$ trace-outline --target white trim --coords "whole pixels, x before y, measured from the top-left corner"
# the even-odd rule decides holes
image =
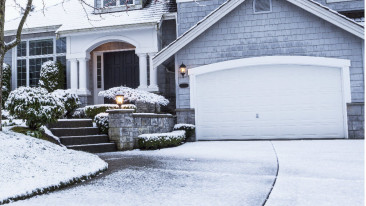
[[[246,0],[228,0],[215,10],[209,14],[170,44],[159,52],[157,54],[153,59],[155,65],[159,65],[161,64],[200,35],[214,24],[239,5]],[[364,39],[364,27],[352,20],[336,12],[334,12],[321,5],[309,0],[286,0],[289,2],[329,22],[357,36],[362,39]]]
[[[202,66],[194,68],[188,70],[188,74],[190,78],[190,107],[195,109],[196,93],[196,76],[214,72],[221,71],[243,67],[257,66],[270,65],[297,65],[316,66],[320,66],[333,68],[341,70],[342,85],[343,107],[343,116],[345,137],[348,138],[347,106],[347,103],[351,103],[351,94],[350,77],[350,73],[349,68],[351,64],[350,60],[342,59],[320,57],[300,56],[266,56],[264,57],[257,57],[226,61]]]
[[[362,39],[364,39],[364,27],[350,19],[346,17],[336,13],[332,12],[319,4],[315,3],[311,1],[297,0],[286,0],[289,2],[315,15],[339,27],[340,28],[345,30],[353,34]]]
[[[233,10],[239,5],[246,0],[230,0],[232,1],[227,1],[200,21],[194,26],[162,50],[153,58],[154,65],[158,66],[160,65],[171,56],[177,52],[190,42],[200,35],[206,30],[217,22],[222,18]],[[221,12],[216,12],[219,11]]]

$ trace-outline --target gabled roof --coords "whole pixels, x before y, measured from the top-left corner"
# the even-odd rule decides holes
[[[210,13],[196,24],[180,36],[174,41],[164,48],[153,57],[153,62],[155,66],[159,66],[165,61],[185,46],[196,38],[242,3],[246,0],[227,0],[227,1]],[[285,0],[317,16],[347,31],[359,37],[360,38],[364,39],[364,27],[360,24],[353,20],[312,0]]]
[[[27,19],[23,29],[23,33],[35,33],[44,31],[50,31],[50,27],[61,34],[90,30],[96,30],[111,27],[120,27],[143,24],[156,24],[160,22],[163,15],[167,13],[174,12],[174,8],[170,7],[176,2],[171,3],[172,0],[152,2],[152,0],[149,1],[145,8],[141,9],[100,14],[93,14],[94,8],[81,4],[79,0],[65,0],[64,4],[60,3],[46,8],[43,13],[43,8],[37,11],[31,12]],[[20,20],[20,18],[16,18],[5,22],[5,35],[11,35],[16,30]],[[85,0],[88,4],[92,5],[94,4],[94,0]]]

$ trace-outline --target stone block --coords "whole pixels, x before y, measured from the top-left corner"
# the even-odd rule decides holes
[[[158,119],[156,118],[151,118],[151,125],[153,126],[157,126],[158,124]]]
[[[354,131],[354,138],[357,139],[364,139],[365,138],[364,135],[364,130],[360,130],[358,131]]]
[[[352,130],[358,130],[356,131],[363,130],[364,126],[364,122],[362,121],[353,121],[352,124]]]
[[[347,111],[348,115],[361,115],[362,113],[362,106],[360,105],[348,105]]]
[[[151,123],[150,118],[141,118],[141,126],[149,126]]]

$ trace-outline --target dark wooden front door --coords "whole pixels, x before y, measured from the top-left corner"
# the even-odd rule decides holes
[[[139,60],[137,55],[135,55],[135,51],[124,51],[120,52],[112,52],[104,53],[104,90],[106,90],[113,87],[124,86],[132,88],[137,88],[139,85]]]

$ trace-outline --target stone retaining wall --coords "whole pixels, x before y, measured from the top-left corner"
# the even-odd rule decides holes
[[[117,145],[118,150],[127,150],[134,149],[136,146],[135,138],[142,134],[172,132],[174,125],[174,119],[172,115],[168,114],[141,113],[134,113],[133,114],[134,110],[128,109],[118,109],[114,110],[108,110],[107,113],[109,113],[109,136],[110,140],[115,141]]]

